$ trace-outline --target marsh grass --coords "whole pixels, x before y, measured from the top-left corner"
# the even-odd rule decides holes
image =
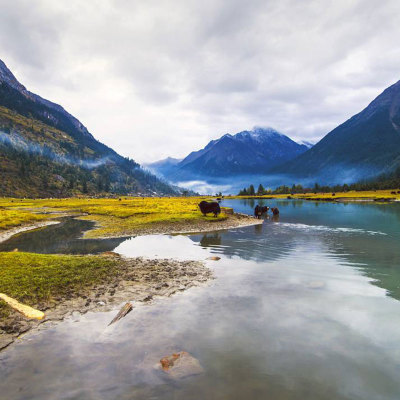
[[[332,192],[328,193],[304,193],[306,194],[299,193],[291,195],[286,194],[258,196],[234,196],[228,197],[232,199],[235,198],[268,198],[285,199],[289,196],[294,199],[319,200],[319,199],[326,200],[330,199],[333,200],[340,198],[341,199],[355,200],[364,199],[374,200],[383,199],[393,200],[397,199],[400,200],[400,193],[396,193],[400,189],[393,189],[391,190],[361,191],[334,192],[334,196]]]
[[[150,198],[122,197],[121,198],[111,199],[72,198],[68,199],[42,199],[36,200],[0,199],[0,207],[10,213],[7,223],[8,227],[16,226],[22,223],[50,217],[42,213],[52,211],[86,213],[82,218],[92,220],[97,223],[97,228],[86,233],[86,237],[106,237],[132,233],[141,228],[156,224],[171,224],[183,222],[195,222],[199,221],[210,222],[225,220],[227,216],[222,212],[216,219],[212,215],[203,216],[199,210],[198,204],[205,197],[192,197]],[[0,226],[4,217],[0,216]],[[16,213],[13,218],[12,212]]]
[[[15,252],[0,252],[0,291],[28,305],[35,306],[43,304],[55,299],[78,293],[110,276],[115,275],[118,271],[118,261],[99,256],[44,255],[31,253]],[[0,300],[0,319],[8,316],[8,306]]]
[[[0,207],[0,231],[4,230],[29,223],[32,223],[44,220],[49,218],[49,216],[44,214],[38,213],[34,213],[30,211],[17,209],[18,208],[12,209],[7,209]]]

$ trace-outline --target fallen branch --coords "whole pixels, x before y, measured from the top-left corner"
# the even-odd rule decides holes
[[[116,322],[127,315],[132,309],[133,308],[131,304],[130,303],[126,303],[121,309],[118,313],[109,324],[108,326]]]
[[[35,309],[29,306],[20,303],[16,300],[2,293],[0,293],[0,299],[1,299],[7,303],[10,307],[17,311],[21,313],[26,317],[32,319],[36,319],[40,320],[44,318],[45,314],[41,311]]]

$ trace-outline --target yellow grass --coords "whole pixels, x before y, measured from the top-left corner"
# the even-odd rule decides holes
[[[318,200],[320,199],[325,200],[329,199],[336,200],[334,199],[358,200],[362,199],[375,200],[383,199],[388,200],[400,200],[400,193],[396,193],[400,190],[398,189],[394,189],[390,190],[362,191],[335,192],[334,195],[331,193],[312,193],[300,194],[300,193],[291,195],[286,194],[258,196],[232,196],[228,198],[268,198],[285,199],[289,196],[295,199]]]
[[[43,214],[39,214],[28,211],[16,209],[8,209],[0,208],[0,231],[8,229],[14,227],[30,223],[34,223],[48,218],[48,215]]]
[[[84,198],[23,200],[13,199],[0,199],[0,206],[8,213],[15,213],[14,220],[11,214],[7,221],[7,227],[20,225],[22,216],[25,215],[25,222],[39,218],[47,217],[41,213],[50,211],[75,212],[83,214],[82,218],[96,221],[98,225],[97,229],[87,232],[86,237],[106,237],[134,233],[137,229],[157,223],[172,223],[188,221],[207,221],[211,222],[226,219],[226,215],[222,213],[216,218],[210,215],[205,217],[199,212],[198,203],[205,198],[199,197],[150,198],[122,197],[118,199],[94,199]],[[0,216],[0,226],[4,217]],[[40,213],[35,215],[34,211]]]

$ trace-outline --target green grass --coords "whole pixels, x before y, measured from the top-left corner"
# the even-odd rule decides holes
[[[115,275],[118,271],[118,260],[97,256],[51,255],[45,255],[29,253],[9,252],[0,252],[0,292],[12,297],[25,304],[33,306],[42,305],[59,297],[77,294],[110,276]],[[0,302],[0,317],[6,316],[7,308],[4,302]]]
[[[2,300],[0,300],[0,321],[8,317],[9,315],[9,308],[6,303]]]

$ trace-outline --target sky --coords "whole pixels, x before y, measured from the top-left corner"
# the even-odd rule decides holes
[[[98,0],[94,1],[14,0],[0,0],[0,57],[18,78],[29,90],[60,104],[83,123],[95,137],[120,153],[144,164],[169,156],[181,158],[226,133],[234,133],[257,126],[272,127],[296,140],[316,141],[338,125],[362,109],[387,87],[400,80],[400,2],[396,0],[273,0],[192,0]]]

